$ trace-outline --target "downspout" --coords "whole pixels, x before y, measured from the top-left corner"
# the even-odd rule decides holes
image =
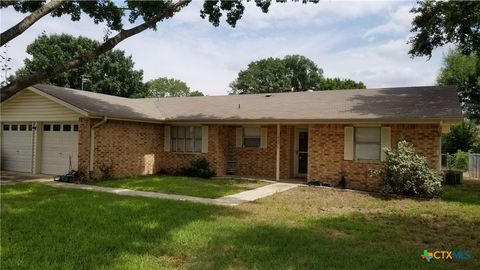
[[[107,116],[104,116],[102,121],[99,122],[92,126],[90,132],[90,146],[89,173],[89,178],[91,178],[91,174],[93,173],[94,165],[94,159],[95,139],[95,129],[106,123],[108,119]]]
[[[443,126],[443,121],[440,121],[439,124],[439,159],[438,170],[441,170],[442,168],[442,144]],[[448,154],[447,156],[447,169],[448,167]]]
[[[277,182],[278,181],[280,180],[280,124],[277,124],[277,127],[276,132],[277,130],[276,139],[276,177],[275,177]]]

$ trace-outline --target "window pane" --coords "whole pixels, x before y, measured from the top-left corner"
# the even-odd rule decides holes
[[[176,152],[177,147],[177,143],[176,139],[172,139],[171,142],[171,151]]]
[[[22,125],[24,124],[20,125],[19,126],[20,131],[26,131],[27,129],[27,125]]]
[[[194,151],[197,152],[201,152],[202,148],[202,141],[201,139],[197,139],[195,140]]]
[[[74,129],[72,130],[77,131],[78,131],[78,125],[74,125]]]
[[[359,160],[379,160],[380,158],[380,145],[378,144],[361,144],[357,143],[355,147],[356,158]]]
[[[63,125],[63,131],[71,131],[71,125]]]
[[[247,147],[260,147],[260,138],[244,138],[244,146]]]
[[[28,130],[31,131],[32,131],[33,128],[32,125],[28,125]]]
[[[260,138],[261,133],[261,129],[259,128],[244,128],[244,137],[253,138],[251,137],[256,138],[256,137]]]
[[[185,127],[178,127],[177,130],[178,128],[177,138],[183,139],[184,137],[185,139]]]
[[[59,124],[54,124],[53,127],[53,131],[60,131],[61,129],[61,125]]]
[[[10,125],[3,125],[3,130],[6,131],[10,130]]]
[[[186,138],[193,139],[194,135],[194,128],[192,127],[186,127]]]
[[[177,139],[177,152],[184,152],[185,148],[185,140],[183,139]]]
[[[380,128],[356,128],[355,131],[355,141],[357,142],[361,142],[380,143]]]
[[[186,139],[185,152],[193,152],[193,141],[195,140],[191,139]]]
[[[49,125],[45,124],[44,126],[43,124],[43,130],[46,131],[50,131],[51,129],[51,125]]]
[[[18,129],[18,125],[11,125],[11,130],[13,131],[17,131]]]
[[[202,138],[202,128],[200,127],[194,127],[195,131],[195,138],[200,139]]]
[[[177,127],[171,127],[171,137],[172,139],[176,139],[177,137]]]

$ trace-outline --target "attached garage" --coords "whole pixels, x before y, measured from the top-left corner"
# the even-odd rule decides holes
[[[78,119],[82,116],[82,112],[66,103],[53,97],[47,95],[33,88],[28,88],[18,93],[4,102],[2,102],[1,113],[2,126],[1,133],[1,166],[2,170],[59,175],[78,168],[78,132],[79,128]]]

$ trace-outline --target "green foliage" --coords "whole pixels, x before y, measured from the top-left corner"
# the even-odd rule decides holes
[[[440,85],[455,85],[464,111],[468,117],[477,121],[480,121],[480,57],[475,53],[467,55],[462,54],[459,50],[450,50],[443,60],[443,65],[436,82]]]
[[[216,175],[215,171],[211,166],[209,162],[206,158],[202,157],[191,162],[190,166],[185,170],[187,176],[205,178],[207,179],[212,177]]]
[[[480,144],[480,133],[475,123],[467,119],[466,119],[460,124],[456,125],[452,125],[450,132],[442,136],[442,152],[447,153],[455,153],[460,150],[466,152],[472,150],[475,152],[479,150],[478,148]]]
[[[347,89],[365,89],[366,85],[362,82],[357,82],[353,80],[349,79],[333,78],[324,78],[321,82],[319,86],[320,91],[321,90],[326,90]]]
[[[403,195],[427,197],[435,197],[440,195],[442,178],[440,172],[430,168],[425,157],[418,155],[410,144],[405,141],[399,141],[397,150],[384,149],[386,156],[386,160],[382,162],[384,166],[382,170],[371,170],[371,176],[382,175],[384,183],[383,192]]]
[[[237,79],[229,85],[232,89],[231,94],[248,94],[267,93],[314,90],[348,89],[355,88],[366,88],[363,83],[347,79],[343,80],[338,78],[324,78],[322,69],[317,66],[312,60],[300,55],[288,55],[283,58],[269,58],[251,62],[246,69],[239,72]]]
[[[94,61],[80,68],[70,70],[48,80],[44,82],[60,86],[81,89],[82,83],[82,75],[86,79],[84,82],[84,90],[101,93],[125,97],[131,97],[143,92],[143,70],[134,70],[134,63],[131,56],[125,56],[125,52],[120,50],[113,50],[102,55]],[[94,40],[84,37],[76,37],[66,34],[48,36],[43,34],[27,47],[27,52],[32,57],[24,60],[24,67],[15,72],[17,77],[25,76],[63,62],[70,60],[98,47],[100,43]]]
[[[190,91],[189,96],[204,96],[204,93],[200,91],[196,90],[191,92]]]
[[[480,13],[480,1],[437,1],[427,0],[418,2],[418,6],[410,11],[416,15],[413,20],[411,32],[415,34],[410,40],[411,47],[409,54],[413,56],[426,56],[430,57],[434,48],[450,43],[459,47],[463,54],[469,54],[472,52],[480,52]]]
[[[99,169],[101,173],[100,179],[105,180],[112,179],[113,177],[113,166],[110,164],[106,163],[102,163],[99,168]]]
[[[182,97],[190,95],[190,89],[185,82],[176,79],[164,77],[159,78],[148,81],[145,85],[146,89],[145,97]]]
[[[464,171],[468,171],[469,159],[469,152],[466,152],[459,150],[454,154],[450,155],[449,154],[448,161],[449,162],[448,167],[450,169],[454,169]]]

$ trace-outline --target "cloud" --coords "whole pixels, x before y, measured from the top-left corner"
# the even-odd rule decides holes
[[[371,28],[367,30],[363,36],[364,38],[368,38],[369,40],[373,40],[376,35],[383,34],[388,34],[403,33],[409,30],[411,26],[411,22],[414,16],[410,11],[414,5],[405,5],[394,9],[390,10],[387,14],[388,21],[384,23],[377,26]]]

